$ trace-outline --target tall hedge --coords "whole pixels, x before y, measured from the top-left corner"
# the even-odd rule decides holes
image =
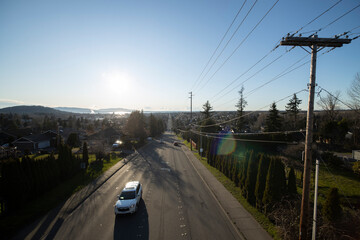
[[[245,183],[247,175],[247,171],[250,155],[254,152],[250,151],[245,153],[243,160],[241,164],[240,174],[239,179],[239,184],[242,191],[243,196],[245,196],[244,187],[245,187]]]
[[[258,167],[259,156],[254,156],[256,155],[252,152],[250,153],[247,171],[247,175],[245,183],[245,195],[247,200],[250,204],[254,206],[256,204],[256,200],[254,192],[255,192],[255,188],[256,184]]]
[[[342,210],[340,203],[340,199],[337,188],[331,188],[324,205],[322,212],[325,218],[326,219],[330,222],[335,222],[339,220],[341,216]]]
[[[271,157],[270,167],[269,168],[266,180],[266,184],[262,203],[263,202],[265,209],[266,213],[270,212],[274,203],[281,200],[286,191],[286,186],[285,171],[284,166],[280,159],[276,157]]]
[[[287,187],[287,191],[290,196],[295,196],[297,193],[296,178],[294,168],[291,168],[289,172],[288,179]]]
[[[255,189],[255,194],[254,192],[256,199],[256,207],[259,209],[261,209],[263,205],[262,202],[264,192],[266,184],[266,180],[269,167],[270,163],[270,159],[267,155],[261,154],[260,153],[259,160],[259,164],[258,168],[256,184]]]

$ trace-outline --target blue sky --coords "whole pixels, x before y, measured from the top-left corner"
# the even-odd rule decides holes
[[[270,51],[289,32],[296,31],[337,2],[320,0],[280,0],[264,20],[243,43],[221,69],[210,79],[214,72],[243,40],[276,1],[259,0],[214,66],[199,84],[198,77],[244,1],[211,0],[181,1],[9,1],[0,1],[0,107],[19,105],[41,105],[53,107],[59,106],[97,108],[118,107],[149,110],[189,110],[189,92],[193,91],[194,110],[199,110],[208,99],[215,110],[234,110],[241,83],[279,56],[283,55],[279,60],[244,83],[245,95],[276,76],[301,58],[307,55],[301,63],[311,59],[300,46],[285,54],[290,47],[281,46],[222,93],[231,92],[220,98],[222,94],[215,96],[218,92],[243,73]],[[319,52],[317,64],[317,84],[331,92],[340,91],[342,101],[349,101],[346,93],[356,73],[360,71],[360,38],[349,44],[323,55],[327,48]],[[246,110],[268,109],[271,103],[306,88],[309,81],[310,63],[264,86],[248,96]],[[300,32],[308,32],[302,36],[309,36],[312,32],[325,26],[360,3],[354,0],[343,0],[328,12]],[[319,37],[331,37],[360,26],[360,7],[318,33]],[[248,0],[223,43],[225,44],[254,2]],[[307,92],[302,92],[297,95],[303,100],[302,109],[307,109]],[[283,110],[288,99],[278,103],[278,109]],[[351,32],[350,38],[360,34],[360,27]]]

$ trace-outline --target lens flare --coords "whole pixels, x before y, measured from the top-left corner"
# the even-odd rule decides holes
[[[218,147],[217,150],[217,154],[220,155],[225,155],[232,154],[236,149],[236,142],[232,134],[230,133],[226,133],[228,134],[224,134],[224,135],[219,141]]]

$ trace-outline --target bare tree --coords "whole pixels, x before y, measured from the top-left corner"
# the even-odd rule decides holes
[[[328,120],[333,121],[336,119],[338,113],[337,112],[337,111],[339,107],[339,103],[340,91],[336,91],[334,94],[330,93],[328,93],[325,97],[321,97],[321,95],[320,94],[320,99],[317,104],[325,111],[326,115],[328,118]]]
[[[358,72],[355,76],[354,80],[353,80],[351,85],[347,92],[348,95],[351,99],[351,104],[354,109],[360,110],[360,75]]]

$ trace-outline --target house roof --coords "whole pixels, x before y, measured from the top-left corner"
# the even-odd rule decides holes
[[[18,139],[13,142],[14,143],[24,141],[36,143],[37,142],[41,142],[49,140],[50,142],[51,138],[51,137],[47,135],[43,134],[38,134],[34,135],[31,135],[24,137]]]

